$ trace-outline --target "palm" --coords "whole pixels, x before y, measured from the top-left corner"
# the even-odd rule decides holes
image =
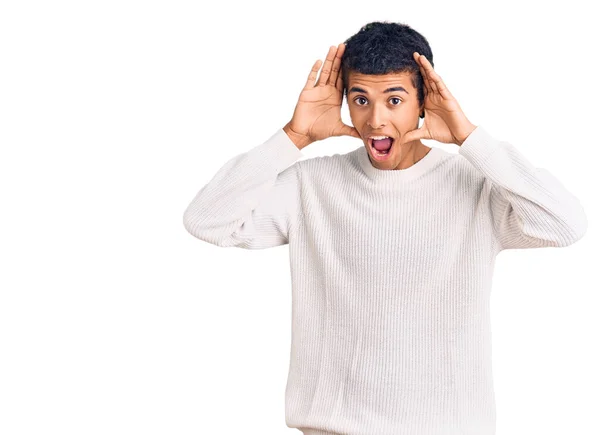
[[[320,60],[314,64],[304,88],[301,93],[290,124],[293,131],[298,134],[308,137],[312,141],[322,140],[329,137],[347,135],[361,137],[356,129],[343,123],[341,119],[341,106],[343,98],[343,87],[340,64],[345,45],[341,44],[336,48],[331,46],[317,83],[315,82],[320,66]]]
[[[456,111],[457,105],[455,100],[444,100],[438,93],[429,93],[425,99],[424,109],[426,110],[426,115],[421,129],[425,130],[430,139],[432,139],[441,143],[453,143],[455,139],[445,120],[446,114],[450,111]]]
[[[451,93],[441,78],[435,71],[425,56],[414,54],[424,80],[424,84],[423,88],[425,95],[424,107],[425,113],[425,119],[423,125],[418,129],[408,132],[405,136],[405,141],[408,142],[420,139],[432,139],[442,143],[458,143],[459,140],[456,135],[462,136],[465,125],[470,125],[458,102]]]
[[[338,136],[344,125],[341,119],[341,114],[342,92],[331,85],[329,85],[306,88],[301,92],[298,103],[293,117],[305,121],[297,126],[308,133],[306,134],[316,140],[320,140],[332,136]]]

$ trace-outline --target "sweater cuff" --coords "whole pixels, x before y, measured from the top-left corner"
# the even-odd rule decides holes
[[[474,163],[484,163],[499,147],[500,141],[489,134],[483,127],[478,125],[465,140],[459,148],[458,152],[470,161]]]
[[[261,153],[264,159],[272,164],[277,169],[277,173],[279,173],[294,163],[295,161],[304,156],[304,153],[297,147],[284,130],[280,128],[266,141],[262,144],[257,146],[257,150]]]

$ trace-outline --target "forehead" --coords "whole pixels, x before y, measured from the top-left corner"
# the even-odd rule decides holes
[[[355,86],[359,86],[366,89],[369,92],[379,93],[391,86],[396,85],[404,87],[409,93],[412,88],[414,90],[411,80],[411,73],[407,72],[395,73],[390,73],[381,75],[363,74],[354,71],[350,71],[348,75],[348,88]]]

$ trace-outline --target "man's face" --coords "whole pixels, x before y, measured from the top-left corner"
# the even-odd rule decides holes
[[[401,145],[399,140],[407,132],[418,128],[419,115],[423,109],[418,104],[417,91],[411,83],[410,73],[393,73],[382,75],[367,75],[350,71],[348,78],[348,89],[347,98],[351,120],[353,125],[359,132],[367,149],[372,165],[380,169],[395,169],[399,166],[402,159],[414,146],[418,147],[421,143],[406,143]],[[369,136],[388,136],[393,139],[392,146],[388,154],[378,158]]]

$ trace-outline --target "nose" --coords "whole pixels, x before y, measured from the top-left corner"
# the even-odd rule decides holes
[[[369,117],[367,123],[372,130],[376,130],[382,128],[386,125],[384,118],[383,109],[379,109],[374,105]]]

